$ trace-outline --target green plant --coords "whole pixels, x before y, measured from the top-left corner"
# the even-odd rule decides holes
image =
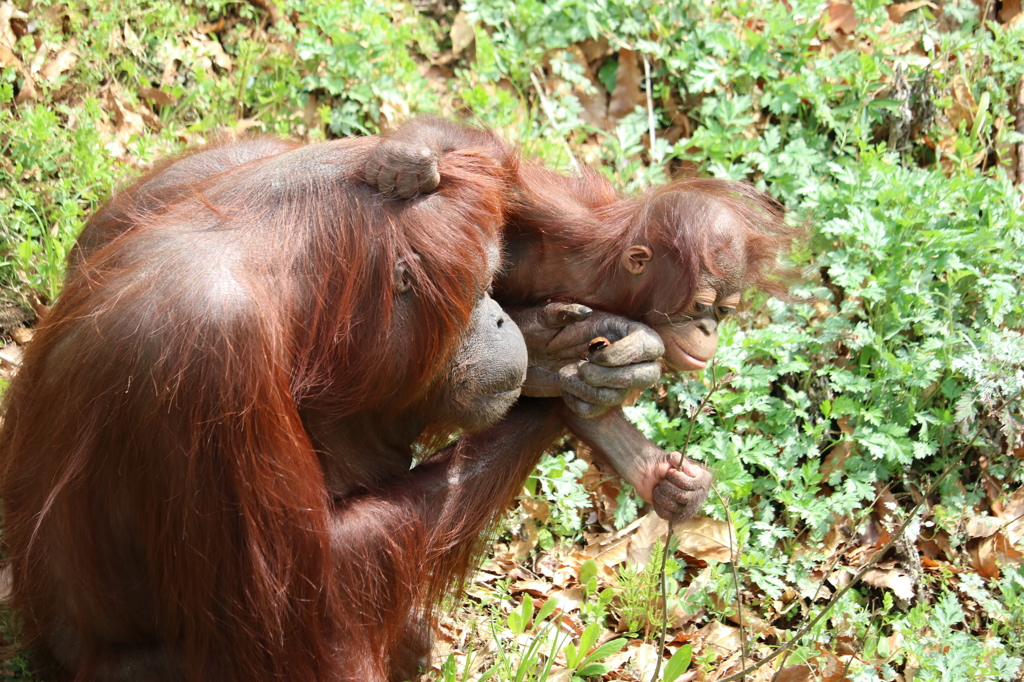
[[[539,682],[548,678],[559,658],[563,658],[567,670],[572,671],[571,679],[575,682],[584,682],[584,676],[604,674],[610,671],[611,667],[601,662],[604,658],[619,651],[626,643],[625,638],[613,639],[595,647],[602,630],[602,624],[593,623],[584,628],[577,644],[573,643],[570,637],[559,632],[555,620],[547,620],[554,614],[557,602],[549,599],[535,614],[533,599],[526,593],[519,606],[508,615],[507,624],[512,636],[520,636],[531,630],[535,632],[534,637],[514,655],[503,641],[502,635],[495,630],[493,634],[498,645],[498,662],[480,677],[480,682],[491,678],[521,682]]]
[[[591,504],[589,492],[578,481],[587,468],[587,463],[575,457],[575,453],[567,450],[557,454],[547,455],[541,459],[536,470],[524,486],[533,494],[543,497],[549,505],[550,514],[546,523],[540,530],[540,546],[545,549],[549,549],[553,546],[556,536],[569,539],[576,537],[582,530],[583,513]]]
[[[610,587],[598,590],[597,565],[593,559],[587,559],[580,567],[579,579],[582,589],[583,599],[580,605],[581,620],[585,623],[592,624],[604,624],[609,614],[609,607],[615,598],[616,590]]]
[[[0,662],[0,681],[6,682],[11,681],[30,682],[34,679],[31,674],[34,669],[31,659],[26,652],[15,651],[11,652],[10,646],[16,646],[19,636],[19,627],[12,615],[5,605],[0,605],[0,644],[8,653]]]
[[[660,593],[661,564],[664,551],[664,545],[659,541],[654,546],[647,562],[642,565],[626,563],[619,568],[617,579],[620,589],[615,592],[614,608],[630,636],[647,635],[657,630],[665,616],[665,612]],[[667,557],[665,570],[670,603],[677,600],[678,581],[670,578],[681,566],[675,560]]]
[[[303,86],[307,91],[327,96],[329,104],[321,108],[326,124],[335,136],[376,133],[384,122],[396,122],[415,111],[432,110],[433,97],[428,84],[419,71],[409,46],[420,45],[426,50],[436,50],[430,25],[415,15],[410,7],[381,2],[356,2],[347,0],[333,3],[294,1],[291,6],[298,14],[302,28],[295,38],[296,53],[307,66]]]

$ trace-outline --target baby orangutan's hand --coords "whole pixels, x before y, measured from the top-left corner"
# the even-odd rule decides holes
[[[660,476],[660,481],[654,486],[651,500],[658,515],[668,520],[677,522],[687,520],[696,515],[707,498],[712,481],[711,473],[702,466],[684,457],[678,452],[670,452],[664,461],[655,468],[655,472]]]

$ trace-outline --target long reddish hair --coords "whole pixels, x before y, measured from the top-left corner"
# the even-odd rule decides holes
[[[326,493],[320,462],[300,419],[299,405],[313,405],[341,416],[412,404],[433,383],[463,335],[476,297],[486,282],[485,255],[498,237],[508,179],[486,155],[465,152],[444,157],[440,191],[412,202],[385,201],[358,181],[372,140],[344,140],[296,150],[285,144],[280,152],[219,172],[166,202],[122,201],[123,224],[79,255],[65,290],[28,349],[22,368],[6,392],[0,444],[0,496],[5,504],[4,543],[13,581],[12,606],[24,618],[28,641],[40,641],[63,627],[80,634],[79,680],[106,671],[117,653],[104,643],[165,644],[183,657],[188,679],[335,680],[360,664],[339,658],[339,638],[351,633],[351,598],[344,583],[359,567],[338,565],[336,506]],[[393,327],[393,269],[401,258],[410,268],[419,302],[416,327],[399,333]]]

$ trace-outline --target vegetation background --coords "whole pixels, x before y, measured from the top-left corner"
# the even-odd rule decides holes
[[[665,599],[658,592],[665,528],[570,442],[542,463],[454,615],[443,623],[430,680],[650,680],[655,672],[661,623],[668,633],[659,679],[720,680],[792,641],[790,649],[749,676],[756,680],[1024,680],[1024,478],[1022,429],[1024,218],[1024,18],[1019,0],[812,1],[808,0],[485,0],[402,2],[338,0],[73,0],[0,0],[0,267],[3,373],[15,372],[32,321],[60,292],[65,257],[84,221],[112,191],[156,159],[225,132],[278,134],[312,140],[377,132],[417,112],[434,112],[490,126],[533,156],[569,173],[580,162],[598,167],[627,193],[694,172],[751,181],[782,201],[812,234],[793,254],[808,275],[789,304],[753,295],[725,331],[717,365],[703,374],[668,381],[628,411],[650,436],[713,467],[717,487],[701,518],[677,528],[669,551]],[[0,679],[33,680],[25,654],[0,662]],[[4,637],[17,639],[17,624],[3,616]]]

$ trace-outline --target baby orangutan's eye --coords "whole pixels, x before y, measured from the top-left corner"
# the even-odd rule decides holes
[[[713,306],[705,303],[697,302],[693,302],[692,308],[696,316],[703,316],[708,314],[712,312]]]

